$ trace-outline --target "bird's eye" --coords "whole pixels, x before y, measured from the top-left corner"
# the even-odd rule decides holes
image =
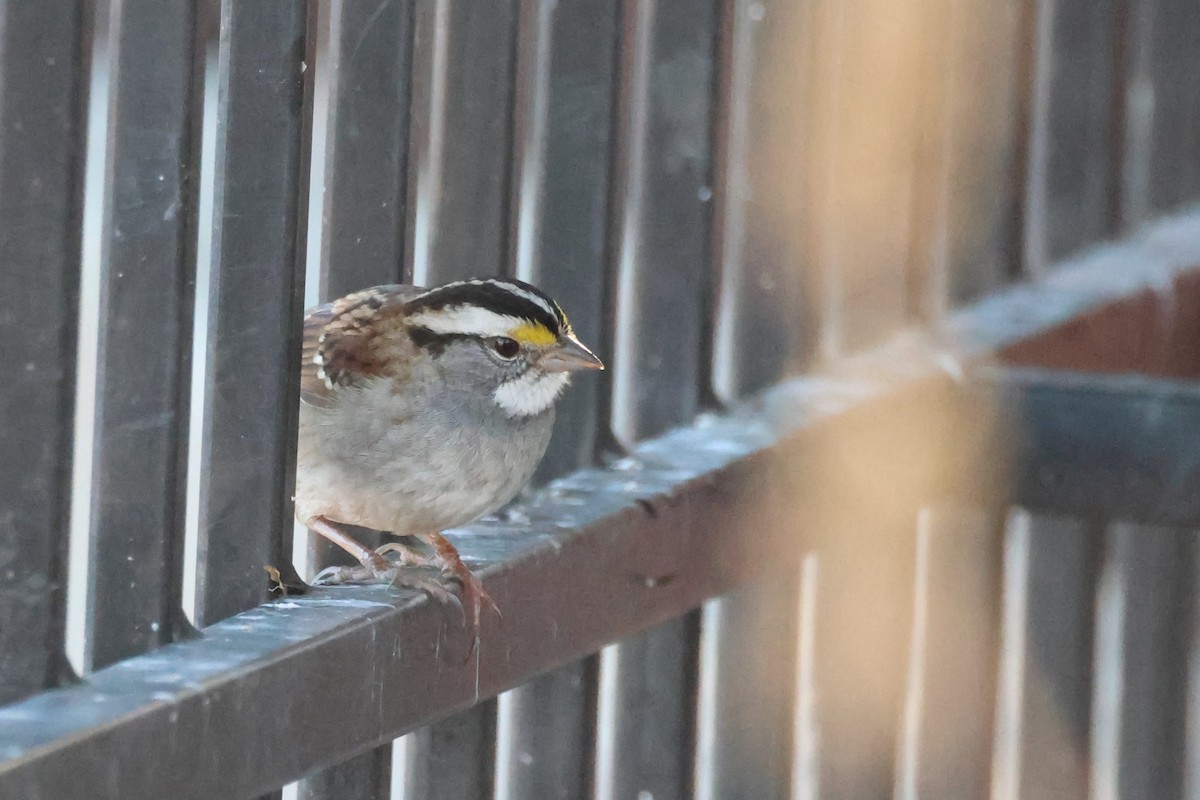
[[[515,340],[504,337],[492,339],[491,344],[492,349],[501,357],[505,359],[512,359],[516,357],[520,350],[519,344]]]

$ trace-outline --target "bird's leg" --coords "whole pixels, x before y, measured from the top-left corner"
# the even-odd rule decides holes
[[[399,557],[395,562],[405,566],[430,567],[440,567],[441,563],[439,559],[421,554],[412,547],[400,542],[390,541],[375,549],[376,553],[382,556],[392,553],[398,553]]]
[[[336,585],[381,582],[394,586],[405,586],[424,591],[443,603],[461,605],[457,599],[443,587],[433,581],[404,574],[398,565],[390,563],[383,555],[363,545],[324,517],[317,517],[303,522],[307,527],[340,547],[360,562],[360,567],[331,566],[323,570],[314,577],[313,585]]]
[[[478,641],[482,607],[485,602],[500,619],[502,616],[497,606],[483,588],[480,581],[462,560],[455,546],[439,532],[417,535],[424,541],[431,545],[435,551],[445,573],[457,579],[462,587],[462,602],[464,610],[469,607],[472,611],[471,628]]]

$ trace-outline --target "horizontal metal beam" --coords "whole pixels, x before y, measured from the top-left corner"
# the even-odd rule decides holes
[[[1200,261],[1200,213],[1163,223],[1146,236],[1099,251],[1050,275],[1037,285],[1011,289],[953,317],[932,333],[908,336],[818,376],[783,384],[726,416],[705,417],[637,448],[631,457],[606,469],[575,472],[503,518],[478,524],[456,537],[466,553],[487,563],[481,571],[505,618],[487,621],[480,650],[468,661],[469,641],[455,612],[407,592],[377,588],[326,590],[266,605],[210,626],[199,640],[175,644],[99,671],[79,685],[52,691],[0,709],[0,796],[37,800],[94,797],[97,791],[125,799],[250,797],[365,750],[587,654],[787,566],[807,536],[822,533],[806,514],[782,524],[778,509],[805,510],[827,446],[864,426],[890,432],[913,410],[928,417],[938,399],[963,397],[956,376],[1005,348],[1140,292],[1163,289]],[[900,451],[889,468],[906,481],[922,470]],[[945,405],[958,423],[975,412],[972,403]],[[953,473],[954,463],[935,467]]]
[[[996,506],[1021,505],[1044,513],[1100,520],[1191,526],[1200,522],[1200,453],[1195,444],[1200,428],[1200,383],[1156,379],[1140,375],[1096,375],[1031,369],[990,372],[968,390],[966,403],[989,403],[998,410],[996,452],[1007,452],[965,488],[964,500]]]

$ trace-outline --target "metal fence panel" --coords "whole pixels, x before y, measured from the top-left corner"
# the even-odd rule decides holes
[[[0,794],[70,798],[103,781],[123,798],[241,796],[299,777],[314,765],[342,759],[446,713],[581,657],[652,622],[674,618],[704,600],[790,568],[782,559],[747,558],[747,553],[788,553],[775,526],[747,527],[744,540],[729,536],[731,519],[741,519],[745,490],[782,481],[773,456],[798,468],[771,496],[801,503],[811,530],[820,530],[813,496],[794,480],[820,472],[822,444],[840,441],[867,421],[877,431],[903,433],[888,410],[927,412],[940,397],[958,397],[947,409],[951,435],[976,418],[993,385],[957,387],[938,365],[936,347],[900,340],[860,361],[870,380],[836,375],[780,386],[755,406],[646,442],[630,457],[641,469],[588,470],[569,477],[530,509],[530,523],[490,520],[475,527],[473,543],[500,561],[488,575],[488,586],[506,612],[505,631],[521,647],[481,649],[479,666],[461,661],[467,638],[448,628],[442,607],[377,588],[326,591],[251,611],[207,629],[204,637],[119,663],[92,676],[87,683],[0,709]],[[1122,244],[1082,262],[1046,293],[1019,287],[955,320],[955,329],[979,345],[963,357],[980,359],[1016,340],[1160,283],[1195,253],[1196,220],[1189,217],[1134,243]],[[1048,629],[1028,613],[1032,603],[1005,609],[1005,635],[1017,633],[1071,667],[1091,651],[1070,638],[1091,637],[1091,594],[1086,560],[1055,553],[1064,540],[1088,556],[1086,537],[1044,536],[1025,544],[1045,550],[1041,561],[1025,556],[1026,573],[1006,565],[1006,597],[1037,596],[1071,612]],[[1158,383],[1129,393],[1129,378],[1087,378],[1057,394],[1063,399],[1146,394],[1161,405],[1200,407],[1194,393]],[[1123,454],[1162,452],[1162,436],[1174,430],[1157,417],[1158,439],[1132,423],[1149,417],[1132,402],[1132,416],[1114,426],[1113,453],[1144,475],[1148,458]],[[1050,441],[1044,450],[1027,447],[1019,473],[1052,474],[1061,443]],[[908,480],[930,468],[900,450],[876,464]],[[1098,492],[1107,492],[1104,459],[1091,458],[1080,464]],[[1090,701],[1073,668],[1062,668],[1068,699]],[[1015,718],[1039,701],[1017,683]],[[889,657],[889,637],[868,637],[872,658]],[[129,768],[123,754],[144,751],[152,741],[154,757]],[[1002,390],[1032,396],[1044,390],[1023,379]],[[864,777],[890,794],[890,776],[871,769]],[[1010,647],[1006,666],[1044,652]],[[839,742],[820,729],[821,755]],[[828,681],[827,654],[817,660],[818,678]],[[649,696],[670,704],[691,692],[675,693]],[[984,439],[985,452],[1002,452],[1002,440]],[[963,470],[952,464],[931,469],[957,475]],[[1087,417],[1086,403],[1064,418]],[[565,602],[568,592],[591,603]],[[1003,405],[1020,415],[1024,402]],[[201,758],[193,743],[206,736]],[[1124,270],[1108,269],[1118,255]],[[817,599],[833,596],[818,585]],[[636,771],[609,772],[623,779]]]
[[[0,453],[0,565],[0,669],[0,705],[62,681],[69,674],[64,653],[66,558],[71,477],[75,361],[82,193],[84,102],[91,45],[91,23],[78,0],[48,0],[38,3],[11,3],[0,7],[0,264],[0,351],[10,368],[0,399]]]
[[[667,0],[624,0],[620,10],[622,28],[615,114],[616,131],[611,230],[615,284],[610,401],[601,422],[614,440],[624,447],[689,419],[698,408],[707,369],[706,356],[712,289],[710,282],[711,125],[713,110],[717,6]],[[598,708],[596,798],[617,798],[648,790],[656,797],[685,797],[690,793],[690,750],[683,744],[691,739],[693,707],[690,703],[697,618],[694,614],[609,648],[601,657]]]

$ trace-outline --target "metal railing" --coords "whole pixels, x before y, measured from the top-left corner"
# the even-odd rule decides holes
[[[250,797],[283,791],[306,798],[760,798],[1196,796],[1191,696],[1197,471],[1187,431],[1196,432],[1197,320],[1200,170],[1200,10],[1189,0],[855,3],[820,0],[186,0],[0,0],[0,341],[8,376],[0,398],[0,798]],[[455,533],[503,611],[472,660],[457,618],[413,594],[381,588],[322,590],[269,603],[265,566],[297,562],[307,576],[334,554],[293,536],[290,507],[301,308],[370,284],[513,273],[556,295],[614,368],[570,389],[535,490],[501,516]]]

